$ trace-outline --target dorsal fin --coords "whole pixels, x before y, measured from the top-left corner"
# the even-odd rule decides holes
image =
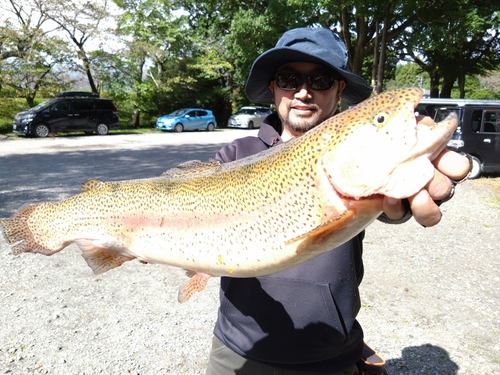
[[[193,175],[200,174],[212,171],[220,167],[220,163],[215,160],[211,159],[208,163],[197,160],[188,161],[180,164],[176,167],[168,170],[162,174],[162,176],[169,177],[175,177],[185,175]]]
[[[92,190],[98,187],[103,184],[104,184],[104,182],[98,179],[96,179],[92,178],[85,181],[81,184],[80,189],[82,193],[85,192]]]

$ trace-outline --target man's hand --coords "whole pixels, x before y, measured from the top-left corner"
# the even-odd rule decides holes
[[[435,226],[439,222],[442,216],[438,205],[436,202],[444,199],[452,193],[453,185],[451,180],[458,181],[466,177],[470,169],[470,166],[468,158],[450,150],[444,149],[433,162],[435,169],[434,177],[430,180],[424,188],[414,195],[408,198],[413,216],[418,223],[425,227]],[[402,218],[406,214],[406,209],[401,200],[385,197],[383,203],[383,210],[387,217],[392,220],[397,220]]]

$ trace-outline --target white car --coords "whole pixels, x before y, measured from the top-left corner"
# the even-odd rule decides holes
[[[272,114],[272,110],[266,107],[252,106],[244,106],[239,109],[236,113],[229,118],[227,125],[230,128],[250,128],[248,129],[260,128],[264,119],[269,115]]]

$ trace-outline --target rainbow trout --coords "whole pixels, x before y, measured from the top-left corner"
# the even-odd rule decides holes
[[[60,202],[24,205],[11,219],[0,219],[5,238],[16,254],[27,252],[51,255],[76,242],[84,258],[96,275],[135,259],[148,263],[161,263],[185,269],[190,279],[179,289],[179,301],[186,301],[197,291],[203,290],[209,276],[252,277],[274,273],[297,265],[334,248],[358,234],[380,215],[383,196],[405,198],[419,191],[432,178],[434,171],[431,161],[445,146],[457,125],[456,115],[431,126],[418,123],[414,111],[422,96],[422,91],[414,87],[382,93],[327,120],[302,136],[255,155],[226,164],[192,161],[179,166],[156,178],[115,182],[88,181],[82,184],[82,193]]]

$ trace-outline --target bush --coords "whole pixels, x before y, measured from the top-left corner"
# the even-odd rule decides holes
[[[25,99],[21,98],[2,98],[0,109],[0,134],[6,134],[12,132],[12,124],[14,116],[19,112],[24,111],[28,109]]]

